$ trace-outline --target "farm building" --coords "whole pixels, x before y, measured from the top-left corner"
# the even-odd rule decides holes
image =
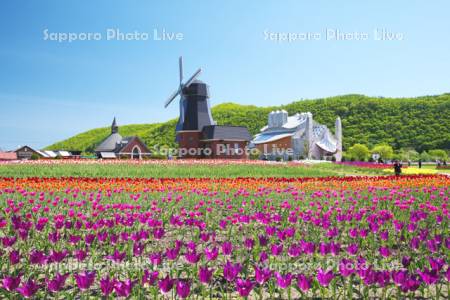
[[[117,125],[116,119],[115,117],[111,126],[111,134],[105,139],[95,148],[95,152],[97,157],[106,159],[125,158],[138,159],[142,159],[151,155],[150,151],[142,140],[138,136],[122,137],[118,132],[119,128]]]
[[[43,151],[37,150],[34,149],[29,146],[23,146],[14,151],[16,153],[17,157],[17,159],[22,160],[28,160],[33,158],[31,157],[42,158],[47,158],[47,156]]]
[[[6,161],[13,160],[17,160],[17,154],[14,152],[0,152],[0,161]]]
[[[270,159],[282,158],[283,159],[298,159],[302,158],[315,159],[325,159],[334,157],[339,162],[342,157],[342,127],[340,118],[338,117],[335,124],[335,135],[324,125],[318,123],[313,120],[313,116],[310,112],[298,114],[289,117],[287,112],[283,110],[281,111],[272,111],[268,117],[268,125],[262,128],[260,133],[256,135],[252,142],[252,146],[257,148],[261,152],[263,157]]]

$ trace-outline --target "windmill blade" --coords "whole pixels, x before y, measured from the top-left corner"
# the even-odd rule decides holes
[[[167,108],[167,107],[180,93],[181,89],[179,89],[173,93],[167,100],[164,105],[165,108]]]
[[[180,86],[182,85],[183,75],[183,59],[181,55],[179,58],[179,74],[180,82]]]
[[[185,87],[189,87],[190,83],[191,85],[192,83],[201,72],[202,71],[201,68],[197,70],[189,79],[184,85],[183,88]]]

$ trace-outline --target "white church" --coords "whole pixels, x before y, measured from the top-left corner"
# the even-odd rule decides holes
[[[256,135],[251,143],[251,147],[256,147],[260,152],[262,157],[270,160],[281,159],[285,160],[292,159],[296,160],[301,159],[330,160],[334,157],[336,161],[341,161],[342,157],[342,125],[340,117],[337,117],[335,124],[335,131],[334,135],[327,126],[320,124],[313,120],[313,116],[310,112],[302,113],[298,113],[290,117],[285,110],[279,110],[270,112],[268,119],[268,125],[262,128],[260,133]]]

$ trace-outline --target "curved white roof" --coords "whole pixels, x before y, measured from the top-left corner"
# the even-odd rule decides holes
[[[263,133],[256,135],[254,140],[251,142],[254,144],[259,144],[272,142],[283,138],[288,137],[293,135],[293,133],[282,133],[272,132],[270,133]]]

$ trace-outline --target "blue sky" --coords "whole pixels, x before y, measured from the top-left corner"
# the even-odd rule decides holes
[[[304,98],[313,98],[355,93],[377,96],[418,96],[450,92],[450,56],[449,20],[450,2],[406,0],[392,1],[282,1],[278,0],[230,1],[205,0],[115,1],[10,1],[0,1],[0,148],[10,149],[26,144],[39,148],[89,129],[109,125],[114,115],[121,124],[161,122],[178,116],[178,104],[163,109],[163,103],[178,84],[178,55],[184,55],[185,78],[201,66],[204,71],[200,78],[210,85],[212,106],[225,101],[264,106],[289,103]],[[43,39],[46,28],[51,33],[101,33],[101,40],[62,42]],[[278,42],[267,38],[266,33],[321,33],[320,40]],[[148,40],[119,41],[106,39],[106,29],[118,29],[123,33],[136,31],[149,34]],[[350,33],[357,32],[370,34],[368,40],[326,40],[326,29]],[[404,38],[392,41],[374,41],[374,30],[378,28],[399,34]],[[183,33],[183,40],[157,41],[153,36],[155,28],[158,32]]]

